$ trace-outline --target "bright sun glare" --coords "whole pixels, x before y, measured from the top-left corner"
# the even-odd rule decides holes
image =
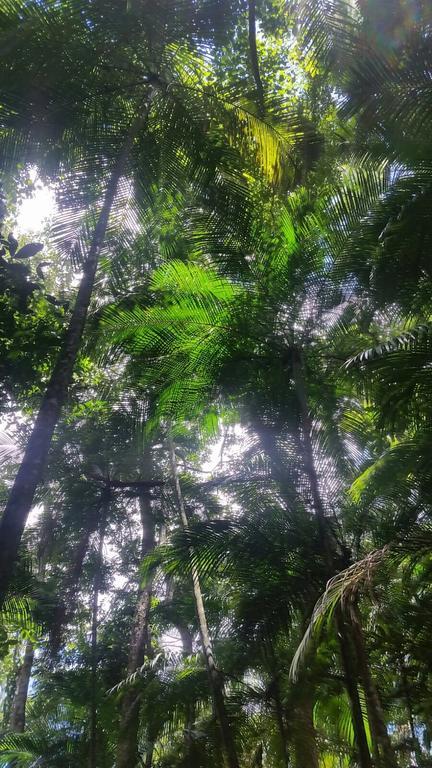
[[[34,170],[30,175],[35,184],[35,189],[32,195],[26,199],[22,201],[18,209],[16,218],[17,226],[17,232],[21,234],[38,233],[42,231],[45,226],[52,218],[56,209],[56,204],[54,191],[48,186],[42,184],[37,178],[37,173]]]

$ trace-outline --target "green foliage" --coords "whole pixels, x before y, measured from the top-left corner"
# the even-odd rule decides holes
[[[1,496],[5,499],[73,311],[76,289],[111,174],[134,118],[149,105],[148,119],[133,141],[110,215],[87,324],[69,392],[0,620],[2,724],[0,766],[115,766],[126,743],[144,768],[222,768],[226,760],[214,685],[219,685],[240,768],[364,768],[367,749],[376,768],[430,765],[431,709],[430,659],[432,474],[430,469],[431,399],[431,11],[427,2],[319,0],[292,3],[221,0],[135,2],[0,0],[0,148],[4,192],[0,197],[0,428]],[[45,234],[6,234],[26,179],[35,171],[55,192],[58,211]],[[216,667],[209,675],[202,650],[202,610],[197,620],[197,580]],[[21,682],[28,684],[25,729],[16,719]],[[31,671],[25,669],[24,641],[35,647]]]

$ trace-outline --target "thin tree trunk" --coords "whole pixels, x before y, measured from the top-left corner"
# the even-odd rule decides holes
[[[288,768],[289,764],[289,759],[288,742],[283,712],[282,702],[280,696],[279,684],[277,679],[275,677],[273,693],[274,698],[276,718],[281,741],[281,747],[282,759],[284,768]]]
[[[96,567],[93,583],[91,638],[91,691],[90,714],[90,737],[89,768],[97,768],[97,735],[98,723],[97,690],[98,652],[98,620],[99,596],[102,580],[103,550],[107,518],[111,494],[108,486],[103,492],[100,509],[99,536]]]
[[[351,707],[352,716],[355,739],[359,755],[359,760],[361,768],[372,768],[372,762],[367,739],[364,723],[364,719],[358,689],[358,680],[357,661],[352,643],[350,628],[346,626],[341,610],[337,608],[335,613],[335,617],[344,674],[346,687]]]
[[[419,741],[416,732],[414,719],[412,702],[408,679],[407,669],[404,662],[403,656],[401,653],[400,660],[400,672],[402,688],[405,700],[407,710],[413,749],[415,753],[418,765],[421,766],[423,757]]]
[[[10,730],[14,732],[23,733],[25,729],[25,712],[29,685],[34,657],[34,648],[32,642],[28,641],[26,642],[22,664],[19,670],[11,710],[9,724]]]
[[[201,642],[207,670],[213,699],[214,709],[220,730],[225,759],[228,768],[239,768],[239,764],[234,740],[225,704],[223,689],[223,685],[220,674],[216,667],[200,584],[198,572],[195,566],[191,563],[193,590]],[[184,530],[188,529],[189,525],[180,485],[173,443],[170,438],[169,443],[171,469],[175,487],[181,523]]]
[[[17,674],[9,721],[9,728],[15,732],[25,732],[25,720],[27,699],[33,664],[34,660],[35,650],[32,642],[28,640],[25,646],[23,661]],[[37,547],[37,568],[39,578],[43,580],[45,573],[45,568],[47,559],[52,546],[52,542],[54,527],[54,521],[50,510],[48,514],[44,519]]]
[[[12,668],[6,677],[3,695],[2,720],[3,730],[9,729],[10,725],[10,720],[13,701],[16,689],[19,672],[21,665],[19,642],[19,636],[16,632],[16,642],[13,649]]]
[[[97,764],[97,697],[96,693],[97,685],[97,639],[98,617],[98,597],[99,589],[97,576],[95,576],[93,588],[92,607],[91,644],[91,692],[90,715],[90,739],[89,762],[89,768],[96,768]]]
[[[134,768],[138,762],[138,739],[140,698],[135,689],[131,688],[125,692],[122,702],[119,735],[117,750],[117,768]],[[127,671],[128,676],[137,671],[143,664],[145,655],[149,656],[151,652],[151,643],[149,627],[150,606],[152,586],[151,582],[144,587],[139,588],[133,621],[129,651]],[[155,544],[155,528],[149,495],[143,495],[139,498],[142,528],[142,535],[141,556],[143,557],[153,549]],[[148,750],[146,757],[145,768],[151,768],[152,758],[152,750]]]
[[[313,721],[313,705],[310,697],[307,693],[302,692],[295,710],[296,721],[295,728],[294,744],[295,762],[295,768],[318,768],[319,764],[315,729]]]
[[[186,720],[184,733],[185,737],[186,759],[188,768],[192,768],[196,765],[197,759],[197,754],[196,745],[193,736],[193,730],[195,719],[195,704],[193,701],[187,704],[186,711]],[[177,623],[176,625],[181,637],[183,657],[188,657],[192,655],[193,651],[193,639],[189,628],[185,625]]]
[[[364,689],[369,720],[374,741],[378,747],[379,757],[377,762],[386,768],[397,768],[397,762],[391,741],[385,723],[381,702],[372,676],[362,628],[359,613],[357,607],[353,605],[351,622],[352,628],[352,635],[358,661],[360,675],[362,679]]]
[[[259,744],[255,752],[255,754],[253,760],[253,764],[254,768],[263,768],[263,743]]]
[[[150,748],[147,752],[144,764],[144,768],[152,768],[153,760],[153,752],[154,752],[153,748]]]
[[[96,511],[93,511],[87,515],[86,526],[82,533],[72,554],[70,567],[65,575],[61,589],[59,602],[55,610],[55,616],[50,631],[50,640],[51,650],[53,654],[58,653],[62,640],[63,631],[67,622],[72,619],[76,606],[77,593],[85,559],[89,548],[89,544],[91,536],[97,529],[100,518],[101,505],[103,502],[103,493]]]
[[[248,0],[248,29],[249,51],[252,72],[256,89],[259,113],[260,117],[263,117],[265,112],[264,91],[260,73],[256,39],[256,9],[255,0]]]
[[[332,573],[337,544],[335,537],[326,517],[324,505],[321,496],[314,460],[312,440],[312,422],[309,411],[308,399],[301,352],[294,350],[292,363],[294,384],[299,407],[302,430],[302,442],[305,471],[309,481],[324,556],[329,573]],[[350,629],[345,622],[340,610],[336,610],[335,617],[338,637],[348,696],[350,700],[354,729],[361,768],[373,768],[367,740],[358,688],[358,665]]]
[[[177,628],[179,632],[181,638],[182,646],[182,652],[184,657],[191,656],[193,652],[193,640],[192,635],[187,626],[177,624]]]
[[[42,479],[54,431],[67,396],[77,355],[79,350],[93,289],[100,253],[105,237],[111,211],[120,179],[125,172],[133,142],[146,121],[149,109],[150,99],[143,108],[143,112],[134,120],[113,168],[107,187],[101,211],[93,235],[88,254],[83,267],[83,273],[74,307],[64,342],[45,393],[20,466],[0,523],[0,607],[3,603],[13,573],[23,532],[34,498],[36,490]]]
[[[322,544],[326,559],[330,568],[333,564],[334,554],[334,541],[331,536],[321,495],[314,461],[312,439],[312,421],[310,415],[301,352],[293,351],[293,376],[297,400],[299,407],[302,432],[302,441],[304,468],[310,485],[312,500],[316,515]]]
[[[272,678],[269,688],[269,692],[274,702],[276,720],[280,737],[281,745],[281,758],[284,768],[288,768],[289,764],[289,759],[288,738],[280,689],[279,680],[279,667],[274,649],[271,643],[269,649],[270,671]]]

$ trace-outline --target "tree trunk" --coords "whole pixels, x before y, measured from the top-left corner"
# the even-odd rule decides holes
[[[201,641],[213,699],[214,710],[219,726],[226,765],[230,768],[239,768],[239,764],[234,740],[225,704],[223,689],[223,683],[215,662],[200,584],[198,572],[195,566],[191,564],[193,591]],[[171,469],[175,487],[181,523],[184,530],[188,529],[189,525],[180,485],[177,469],[174,447],[171,438],[169,444]]]
[[[102,582],[103,549],[108,511],[111,494],[108,486],[103,492],[100,508],[99,537],[96,567],[93,583],[92,614],[91,631],[91,691],[90,714],[90,737],[89,768],[97,768],[97,737],[98,719],[97,696],[98,645],[98,612],[99,594]]]
[[[196,711],[195,702],[187,703],[186,711],[184,737],[185,741],[186,761],[185,766],[192,768],[197,764],[197,751],[193,733]],[[182,643],[182,652],[184,657],[188,657],[192,655],[193,651],[193,640],[191,632],[186,624],[177,623],[176,626],[180,634]]]
[[[142,111],[144,112],[134,120],[113,168],[107,187],[102,207],[83,268],[83,273],[74,307],[64,342],[46,390],[21,463],[8,499],[0,524],[0,608],[3,603],[11,580],[23,532],[34,498],[36,490],[42,479],[54,431],[67,396],[77,355],[79,350],[93,289],[101,248],[103,244],[113,203],[116,195],[120,178],[126,171],[128,158],[135,138],[147,119],[150,100]]]
[[[415,753],[418,765],[421,766],[423,761],[423,756],[418,737],[416,733],[412,702],[408,678],[408,672],[404,660],[403,654],[401,654],[399,661],[402,690],[404,695],[410,729],[412,744],[412,749]]]
[[[269,644],[269,654],[271,681],[269,688],[269,693],[274,702],[275,715],[280,738],[280,745],[281,761],[284,768],[288,768],[289,764],[289,758],[288,737],[282,701],[279,681],[280,677],[280,673],[279,666],[273,645]]]
[[[193,766],[196,760],[196,747],[193,735],[193,731],[195,720],[195,703],[193,701],[187,704],[186,709],[185,728],[184,732],[186,752],[187,753],[188,765]],[[187,628],[183,628],[180,630],[182,641],[183,655],[187,657],[192,655],[192,636]]]
[[[34,647],[31,641],[28,640],[25,647],[23,660],[15,680],[15,689],[9,719],[9,728],[15,732],[24,732],[25,728],[25,715],[29,686],[34,658]],[[40,579],[44,579],[46,563],[52,544],[54,521],[50,510],[48,514],[44,518],[37,547],[38,574]]]
[[[85,559],[88,552],[91,535],[97,530],[100,521],[101,505],[103,502],[103,494],[96,510],[92,510],[87,513],[86,525],[80,537],[72,554],[70,567],[64,577],[60,590],[60,598],[55,610],[54,618],[50,630],[50,642],[52,654],[56,654],[59,650],[62,640],[63,631],[66,623],[72,619],[76,608],[77,593]]]
[[[10,730],[14,732],[23,733],[25,729],[25,712],[29,685],[34,657],[34,648],[32,642],[28,641],[26,642],[23,660],[22,664],[19,670],[11,710],[9,724]]]
[[[192,635],[188,627],[184,625],[177,624],[177,628],[179,632],[181,638],[182,646],[182,650],[183,656],[187,657],[192,655],[193,651],[193,640]]]
[[[260,73],[258,56],[256,38],[256,11],[255,0],[248,0],[248,30],[249,52],[252,72],[256,89],[258,106],[259,116],[263,117],[265,112],[264,91]]]
[[[259,744],[255,752],[255,754],[253,760],[253,768],[263,768],[263,743]]]
[[[281,755],[284,768],[288,768],[289,764],[288,737],[287,736],[283,712],[282,702],[280,696],[279,684],[277,679],[275,677],[274,683],[273,694],[275,705],[275,711],[281,743]]]
[[[13,649],[12,666],[11,671],[7,674],[3,690],[2,715],[2,731],[8,730],[10,726],[10,720],[13,701],[17,685],[18,674],[21,667],[20,649],[17,634],[16,638],[16,642]]]
[[[140,700],[139,694],[132,687],[126,691],[122,700],[119,735],[117,750],[117,768],[134,768],[138,762],[138,739]],[[150,656],[151,652],[151,644],[149,626],[150,604],[152,586],[150,582],[144,588],[139,588],[133,621],[129,651],[127,675],[131,675],[143,665],[145,655]],[[151,509],[150,497],[144,494],[140,499],[140,508],[142,527],[142,535],[141,556],[143,557],[153,549],[155,544],[155,527]],[[150,768],[152,760],[152,750],[147,752],[145,764],[146,768]]]
[[[322,548],[329,575],[333,572],[337,545],[337,541],[327,519],[323,502],[321,496],[314,460],[312,440],[312,423],[309,411],[308,399],[301,352],[293,350],[292,366],[294,383],[299,408],[302,432],[302,442],[305,471],[309,481],[314,509],[316,514]],[[345,622],[340,610],[336,610],[335,617],[342,662],[347,690],[350,701],[355,735],[361,768],[373,768],[368,745],[358,688],[358,665],[350,629]]]
[[[307,692],[301,692],[299,701],[295,709],[294,753],[295,757],[295,768],[318,768],[319,764],[315,729],[313,721],[313,704],[311,699]]]
[[[353,605],[351,622],[353,639],[359,666],[359,670],[364,689],[368,714],[372,735],[378,749],[378,764],[386,768],[397,768],[397,763],[393,747],[386,726],[379,696],[372,676],[359,613],[357,607]]]
[[[364,719],[358,689],[358,678],[357,661],[352,642],[350,629],[346,624],[340,608],[337,608],[335,614],[336,623],[346,686],[351,708],[353,723],[354,733],[359,756],[359,761],[361,768],[372,768],[372,762],[367,739],[364,723]]]
[[[329,526],[320,492],[318,479],[314,460],[312,440],[312,422],[309,410],[308,400],[301,353],[294,350],[292,366],[294,383],[300,413],[301,433],[301,441],[305,473],[309,482],[314,510],[316,515],[323,551],[331,573],[334,560],[334,539]]]
[[[98,617],[98,595],[99,589],[97,576],[95,577],[93,587],[92,610],[91,637],[91,692],[90,696],[91,700],[90,707],[90,738],[89,761],[89,768],[96,768],[97,764],[97,696],[96,692],[97,688],[97,639]]]

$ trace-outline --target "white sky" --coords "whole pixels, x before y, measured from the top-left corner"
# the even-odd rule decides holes
[[[37,172],[34,168],[29,175],[35,186],[33,194],[29,197],[23,200],[18,209],[16,218],[17,226],[17,233],[22,234],[39,234],[49,222],[52,218],[56,210],[55,195],[53,189],[42,184],[37,178]]]

